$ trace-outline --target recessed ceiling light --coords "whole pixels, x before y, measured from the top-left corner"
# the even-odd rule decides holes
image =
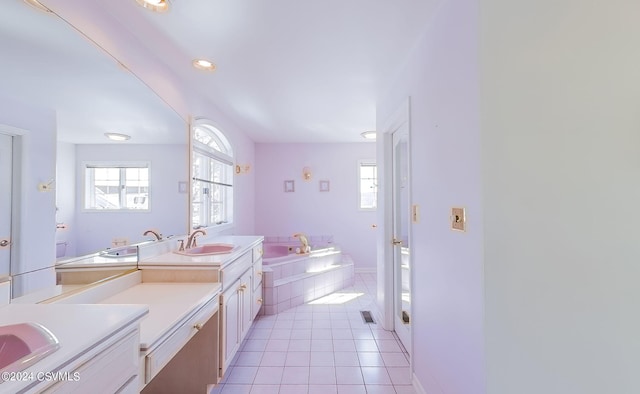
[[[116,141],[125,141],[131,139],[131,136],[125,134],[109,132],[110,133],[104,133],[105,136],[111,140]]]
[[[49,13],[52,12],[49,8],[44,5],[37,0],[24,0],[24,2],[37,9],[41,11]]]
[[[216,65],[213,63],[207,60],[203,59],[194,59],[192,63],[195,68],[208,71],[213,71],[216,69]]]
[[[369,140],[376,140],[376,131],[366,131],[362,133],[361,132],[361,136],[366,139]]]
[[[137,3],[143,7],[156,12],[164,12],[168,11],[169,7],[169,0],[136,0]]]

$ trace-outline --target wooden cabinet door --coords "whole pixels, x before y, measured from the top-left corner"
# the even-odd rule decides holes
[[[222,326],[223,332],[221,336],[222,340],[222,347],[221,352],[222,356],[221,365],[225,371],[238,349],[241,342],[241,328],[239,324],[240,319],[241,299],[240,281],[237,281],[225,291],[222,296]]]
[[[252,296],[252,270],[250,269],[244,273],[240,279],[240,288],[242,289],[240,292],[241,313],[240,318],[241,318],[240,327],[241,330],[240,335],[240,340],[244,339],[253,321]]]

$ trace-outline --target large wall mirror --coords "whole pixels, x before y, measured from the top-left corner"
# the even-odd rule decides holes
[[[189,163],[188,130],[186,122],[142,82],[122,65],[56,15],[38,10],[21,1],[3,2],[0,12],[0,46],[3,50],[0,78],[0,97],[36,107],[55,109],[57,146],[51,147],[56,157],[55,179],[43,180],[55,193],[55,209],[57,259],[62,260],[128,244],[135,244],[156,238],[153,233],[143,234],[150,229],[167,236],[185,234],[190,227],[187,207],[189,203]],[[121,141],[108,139],[106,133],[122,134],[131,138]],[[38,247],[51,248],[55,245],[37,245],[38,240],[29,240]],[[25,189],[27,193],[39,193],[34,189]]]

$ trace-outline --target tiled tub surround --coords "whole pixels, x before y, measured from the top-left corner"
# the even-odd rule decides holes
[[[299,254],[295,253],[296,244],[286,243],[265,243],[263,261],[264,287],[264,300],[262,312],[265,315],[272,315],[332,293],[343,288],[354,285],[354,265],[350,256],[343,254],[337,246],[326,244],[320,248],[316,247],[308,254]]]

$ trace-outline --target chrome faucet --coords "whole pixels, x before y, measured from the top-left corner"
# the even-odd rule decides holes
[[[196,246],[196,236],[199,234],[206,235],[206,233],[203,229],[200,229],[196,230],[189,236],[186,244],[185,249],[189,249]]]
[[[311,248],[310,248],[308,239],[305,234],[301,233],[297,233],[292,236],[300,239],[301,245],[300,253],[309,253]]]
[[[148,230],[144,232],[143,236],[148,236],[146,235],[152,234],[158,241],[162,240],[162,234],[161,234],[156,231],[152,230]]]

